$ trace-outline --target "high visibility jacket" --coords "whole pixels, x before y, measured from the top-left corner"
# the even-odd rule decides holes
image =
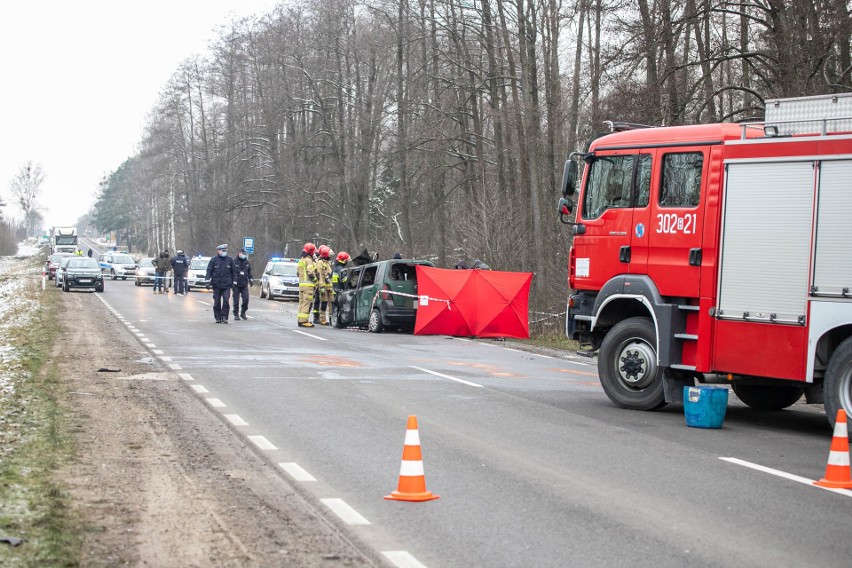
[[[344,287],[346,281],[341,279],[341,273],[345,267],[347,263],[342,263],[336,260],[335,259],[332,269],[332,276],[331,280],[332,284],[332,287],[335,291],[340,290]]]
[[[318,282],[318,286],[330,291],[332,287],[332,269],[329,261],[325,259],[319,259],[317,262]]]
[[[297,265],[297,273],[299,280],[299,284],[300,290],[304,288],[314,288],[318,280],[317,267],[313,257],[309,255],[306,255],[301,257]]]

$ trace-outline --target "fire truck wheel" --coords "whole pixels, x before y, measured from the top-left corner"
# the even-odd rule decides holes
[[[792,405],[800,399],[804,391],[802,387],[781,385],[777,386],[773,385],[753,385],[734,382],[731,386],[734,392],[741,401],[753,409],[767,411],[781,410]]]
[[[824,405],[826,416],[833,427],[836,419],[837,411],[842,408],[846,411],[847,415],[852,414],[852,338],[846,338],[837,348],[831,356],[825,375],[823,388],[824,400]]]
[[[602,342],[598,360],[598,368],[601,384],[608,397],[619,407],[636,410],[654,410],[665,405],[662,371],[657,365],[656,332],[652,321],[648,318],[637,317],[627,319],[617,324],[607,333]]]

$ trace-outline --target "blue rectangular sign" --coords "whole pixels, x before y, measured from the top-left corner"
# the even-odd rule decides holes
[[[244,248],[248,254],[253,254],[254,250],[254,238],[250,237],[245,237],[243,240],[243,247],[241,248]]]

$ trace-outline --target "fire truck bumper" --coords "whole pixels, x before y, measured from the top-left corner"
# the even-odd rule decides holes
[[[594,306],[596,295],[581,291],[575,294],[569,295],[566,317],[566,336],[571,339],[577,340],[582,344],[588,344],[590,339],[592,316],[592,310]]]

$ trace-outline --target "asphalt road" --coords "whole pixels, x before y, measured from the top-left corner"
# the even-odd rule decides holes
[[[822,413],[801,405],[779,413],[759,413],[731,400],[722,430],[686,428],[681,404],[650,413],[619,410],[610,404],[598,383],[594,362],[577,358],[553,358],[512,349],[506,342],[321,328],[297,329],[294,302],[260,300],[254,287],[247,321],[214,324],[210,292],[193,292],[188,296],[154,295],[150,287],[135,287],[131,281],[107,281],[105,294],[91,295],[93,304],[103,300],[165,367],[173,370],[222,417],[323,510],[394,565],[402,567],[727,566],[846,566],[852,557],[852,492],[819,489],[806,482],[823,477],[832,433]],[[407,416],[417,415],[428,489],[441,497],[421,504],[383,500],[397,485]],[[747,467],[744,462],[776,470],[768,472]]]

